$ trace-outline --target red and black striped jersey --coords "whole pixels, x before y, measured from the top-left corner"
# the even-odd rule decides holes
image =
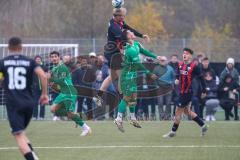
[[[187,64],[183,62],[180,62],[178,66],[177,75],[177,79],[179,80],[180,88],[180,93],[187,93],[192,90],[192,82],[193,78],[198,77],[200,80],[203,91],[204,93],[206,87],[201,70],[201,68],[194,62],[190,62],[192,63]]]
[[[115,42],[119,48],[122,48],[121,41],[122,39],[122,35],[123,29],[126,29],[131,31],[138,37],[142,38],[143,36],[143,35],[134,29],[127,25],[124,21],[120,22],[117,22],[112,18],[109,23],[107,39],[108,39],[108,42]]]

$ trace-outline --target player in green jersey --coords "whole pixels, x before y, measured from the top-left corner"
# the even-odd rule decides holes
[[[142,54],[148,57],[150,57],[155,59],[159,58],[156,55],[149,51],[143,48],[141,44],[137,41],[133,40],[136,38],[133,32],[132,32],[128,30],[124,30],[123,33],[122,38],[125,42],[124,51],[124,59],[122,65],[122,70],[120,78],[120,88],[123,94],[123,98],[119,104],[118,109],[118,113],[117,117],[114,121],[118,128],[121,132],[124,132],[122,120],[123,113],[126,111],[126,107],[128,106],[130,111],[130,122],[134,127],[141,128],[141,127],[137,120],[136,121],[135,113],[135,109],[137,101],[137,73],[139,70],[144,72],[153,79],[157,79],[157,75],[153,74],[142,65],[140,59],[139,55]]]
[[[77,98],[77,91],[74,87],[72,81],[70,72],[66,65],[62,62],[60,60],[60,56],[58,52],[54,51],[50,53],[50,57],[51,61],[54,65],[51,71],[51,73],[48,73],[47,77],[49,78],[50,85],[54,85],[55,86],[57,85],[60,92],[59,94],[53,102],[53,104],[51,107],[51,112],[55,113],[57,117],[58,116],[66,116],[70,119],[72,120],[83,129],[81,136],[85,136],[91,133],[91,128],[85,123],[83,121],[78,114],[75,114],[75,106]]]

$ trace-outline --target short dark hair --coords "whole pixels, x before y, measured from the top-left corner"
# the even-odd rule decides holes
[[[18,49],[16,48],[21,47],[22,43],[22,40],[18,37],[13,37],[9,39],[8,44],[9,49]]]
[[[68,56],[72,57],[73,56],[69,53],[66,53],[62,56]]]
[[[202,60],[202,61],[209,60],[209,58],[208,57],[204,57]]]
[[[34,58],[35,61],[38,57],[39,58],[42,60],[42,57],[39,55],[36,55]]]
[[[225,78],[224,76],[224,80],[225,82],[227,78],[229,78],[233,79],[232,75],[228,73],[229,74],[226,74]]]
[[[60,53],[56,51],[52,51],[50,54],[50,56],[53,55],[58,55],[56,56],[60,57]]]
[[[211,75],[209,76],[213,77],[213,73],[210,71],[208,71],[204,73],[204,77],[206,77],[207,75]]]
[[[184,48],[183,51],[189,52],[192,56],[194,54],[193,50],[189,48]]]
[[[178,55],[176,54],[172,54],[171,57],[177,57],[178,59]]]

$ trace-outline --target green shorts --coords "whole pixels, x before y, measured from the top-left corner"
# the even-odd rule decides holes
[[[136,72],[122,72],[121,75],[120,80],[121,92],[124,93],[122,94],[126,96],[130,96],[134,93],[137,93],[137,76]]]
[[[67,112],[75,112],[75,106],[77,98],[77,96],[76,95],[72,95],[64,94],[60,93],[55,99],[53,102],[55,104],[59,104],[65,108]]]

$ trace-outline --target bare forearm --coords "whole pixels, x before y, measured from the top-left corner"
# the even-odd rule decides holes
[[[43,70],[39,67],[38,66],[35,70],[35,72],[37,75],[39,77],[42,89],[42,94],[45,94],[46,96],[47,92],[47,76]]]
[[[42,88],[42,94],[45,94],[46,96],[47,92],[47,77],[44,75],[40,77],[41,84]]]

